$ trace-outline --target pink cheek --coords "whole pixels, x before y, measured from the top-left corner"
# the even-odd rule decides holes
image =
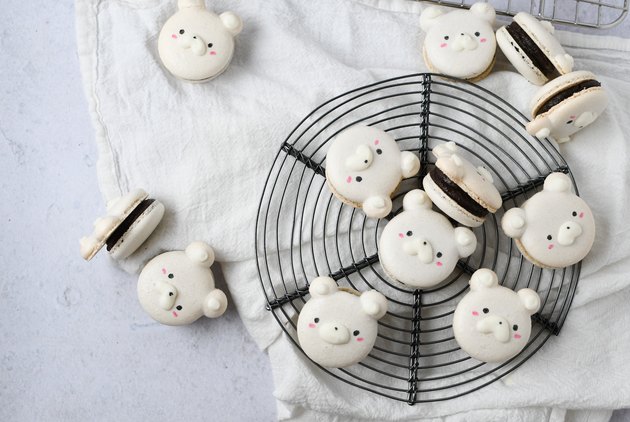
[[[218,54],[214,51],[210,51],[209,55],[215,55]]]
[[[515,335],[514,333],[514,338],[516,339],[520,339],[521,337],[521,335],[517,333]]]
[[[380,141],[381,140],[375,140],[374,143],[374,145],[379,145]]]
[[[399,238],[404,238],[404,234],[402,233],[400,233],[398,234]]]
[[[584,212],[581,212],[579,215],[579,217],[580,219],[584,217]]]
[[[172,313],[174,317],[178,317],[178,314],[174,311],[172,311]]]
[[[364,341],[364,338],[358,338],[356,339],[359,343],[360,342]]]
[[[554,244],[549,244],[548,246],[548,250],[552,250],[554,248]]]
[[[316,324],[312,323],[309,323],[308,326],[310,328],[316,328]]]
[[[475,316],[479,316],[479,313],[476,311],[472,311],[472,315]]]
[[[171,37],[174,39],[177,39],[178,38],[177,35],[173,34],[172,35]]]
[[[443,44],[440,44],[440,48],[444,48],[449,44],[445,43],[441,43]]]
[[[485,38],[481,38],[480,41],[480,43],[484,43],[488,40]]]
[[[161,268],[163,269],[161,270],[163,274],[166,274],[167,270],[165,268]]]
[[[443,263],[440,261],[439,261],[435,264],[439,267],[443,266]]]
[[[351,183],[352,181],[352,177],[350,176],[348,176],[346,180],[348,182],[346,183]]]
[[[574,119],[578,116],[573,115],[572,116],[571,114],[570,119]]]

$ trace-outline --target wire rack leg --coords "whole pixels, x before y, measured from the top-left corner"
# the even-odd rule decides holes
[[[420,353],[419,347],[420,345],[420,335],[421,329],[420,325],[421,315],[421,308],[422,290],[414,290],[414,298],[411,337],[411,350],[409,362],[409,375],[408,382],[409,386],[407,403],[413,406],[416,402],[417,394],[417,372],[419,367]]]

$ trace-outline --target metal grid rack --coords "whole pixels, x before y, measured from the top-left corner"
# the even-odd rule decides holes
[[[498,15],[512,16],[521,11],[525,11],[541,19],[561,24],[574,25],[580,27],[606,29],[616,26],[626,18],[630,5],[630,0],[488,0],[496,9]],[[428,0],[428,2],[454,7],[467,7],[480,0]]]
[[[526,261],[498,226],[504,211],[520,204],[538,190],[549,173],[559,171],[571,174],[567,164],[548,140],[539,140],[528,135],[524,128],[527,119],[499,96],[479,86],[463,81],[448,81],[431,74],[417,74],[390,79],[353,90],[329,100],[310,113],[289,135],[281,147],[268,176],[258,212],[256,228],[256,248],[259,276],[269,309],[299,350],[296,331],[297,317],[307,299],[309,281],[319,275],[330,275],[339,285],[362,291],[375,288],[388,298],[391,310],[379,323],[379,333],[374,349],[363,362],[344,369],[320,369],[347,383],[383,396],[410,404],[451,399],[480,389],[508,374],[528,360],[551,336],[559,333],[566,317],[579,279],[580,264],[557,271],[539,269]],[[433,167],[430,151],[437,143],[454,140],[477,165],[484,165],[491,172],[503,198],[503,208],[474,230],[480,244],[471,257],[459,262],[452,276],[439,286],[427,290],[412,289],[387,278],[379,263],[377,246],[380,233],[387,221],[400,211],[403,194],[421,186],[422,177]],[[328,142],[343,129],[359,123],[377,126],[391,134],[403,150],[413,151],[421,157],[422,168],[419,175],[403,181],[395,195],[392,215],[380,220],[369,219],[360,211],[343,204],[332,195],[325,184],[325,157]],[[454,339],[451,324],[455,305],[467,291],[469,277],[477,268],[491,268],[498,274],[501,284],[513,289],[528,287],[538,291],[544,305],[535,316],[530,341],[521,353],[504,364],[488,364],[474,360],[459,348]]]

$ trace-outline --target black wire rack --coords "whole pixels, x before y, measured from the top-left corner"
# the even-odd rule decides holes
[[[363,362],[344,369],[320,369],[349,384],[389,398],[411,404],[452,399],[485,387],[522,365],[552,336],[559,333],[569,310],[579,278],[580,264],[561,270],[543,270],[527,262],[498,227],[504,211],[520,204],[540,189],[547,174],[560,171],[572,176],[566,163],[548,139],[539,140],[527,134],[523,125],[528,121],[516,108],[486,89],[464,81],[447,80],[433,74],[415,74],[386,80],[349,91],[322,104],[302,120],[282,144],[268,176],[259,207],[256,228],[256,249],[260,281],[267,300],[267,307],[299,351],[296,329],[297,317],[307,299],[309,281],[320,275],[329,275],[341,286],[363,291],[375,288],[388,298],[390,306],[387,315],[379,321],[379,333],[373,350]],[[503,197],[503,207],[474,230],[479,243],[476,252],[468,258],[460,261],[451,277],[437,287],[423,290],[410,288],[389,279],[379,264],[377,241],[384,224],[401,210],[402,196],[411,189],[422,188],[422,179],[433,166],[431,150],[437,143],[454,140],[470,160],[489,169]],[[393,198],[393,212],[382,220],[366,218],[362,211],[343,204],[330,193],[325,182],[325,157],[328,142],[341,131],[355,124],[375,125],[393,135],[401,149],[418,153],[422,163],[421,174],[403,181]],[[501,284],[515,290],[528,287],[538,291],[542,301],[541,310],[535,315],[530,341],[519,355],[502,364],[490,364],[476,361],[460,349],[454,339],[451,324],[455,306],[468,289],[469,276],[478,268],[491,268],[497,273]]]

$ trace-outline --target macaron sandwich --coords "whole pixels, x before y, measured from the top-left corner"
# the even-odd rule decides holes
[[[546,21],[540,21],[531,15],[523,12],[515,15],[512,23],[499,29],[496,34],[497,44],[507,58],[517,70],[521,74],[532,83],[536,85],[541,85],[562,75],[571,72],[573,68],[573,58],[565,52],[559,41],[555,38],[553,25]]]
[[[476,167],[471,163],[460,156],[457,145],[453,142],[437,145],[432,151],[437,160],[434,167],[425,177],[423,181],[424,189],[434,204],[450,217],[466,227],[477,227],[482,225],[488,213],[495,213],[502,204],[502,197],[494,185],[492,176],[485,167]]]
[[[163,204],[156,200],[149,198],[147,193],[141,189],[137,189],[109,202],[107,209],[107,215],[99,218],[94,222],[94,228],[91,235],[84,237],[80,240],[80,250],[82,257],[86,260],[91,260],[104,245],[112,257],[117,260],[126,258],[139,248],[155,229],[163,217],[165,209]]]
[[[575,71],[555,79],[539,89],[531,101],[532,119],[526,126],[527,131],[532,135],[542,138],[553,135],[557,142],[562,143],[570,140],[570,136],[595,121],[604,110],[608,103],[607,94],[593,73],[586,71]]]

